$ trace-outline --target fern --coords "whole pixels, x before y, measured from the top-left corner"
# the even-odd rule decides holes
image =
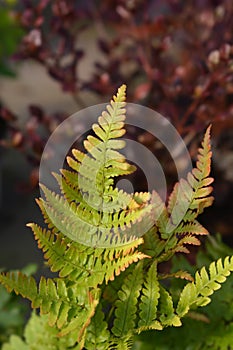
[[[125,281],[123,284],[121,289],[118,294],[119,299],[115,302],[116,307],[114,325],[112,329],[113,334],[118,337],[122,337],[127,336],[130,331],[135,328],[135,322],[137,306],[137,300],[139,296],[140,291],[142,287],[142,264],[138,265],[130,275],[126,277]]]
[[[88,136],[84,142],[84,146],[88,154],[85,154],[78,150],[73,150],[73,157],[67,157],[67,161],[69,165],[76,173],[62,171],[62,176],[55,175],[63,193],[67,196],[68,201],[63,197],[48,190],[45,186],[41,185],[46,198],[40,200],[40,205],[54,226],[66,236],[72,240],[87,245],[104,247],[124,245],[130,243],[138,237],[138,225],[142,225],[143,222],[142,217],[146,216],[150,210],[150,206],[147,206],[149,198],[145,200],[139,205],[137,200],[128,194],[113,187],[114,182],[113,179],[116,176],[129,174],[135,170],[135,167],[127,163],[124,156],[117,151],[124,147],[124,142],[117,139],[125,133],[124,125],[125,115],[125,86],[123,85],[111,102],[107,107],[107,111],[104,111],[98,120],[99,124],[94,124],[92,128],[96,136]],[[140,199],[144,199],[143,196],[137,195]]]
[[[160,320],[163,325],[166,326],[177,326],[175,327],[181,326],[181,322],[179,317],[175,312],[172,297],[169,293],[164,287],[160,286],[160,308],[159,306],[161,317],[160,315]]]
[[[175,186],[166,205],[156,192],[129,194],[114,187],[115,177],[132,173],[136,168],[125,161],[125,157],[119,152],[126,144],[120,138],[125,132],[124,126],[125,116],[125,86],[123,85],[93,126],[93,136],[88,136],[84,143],[85,153],[75,148],[67,159],[70,170],[62,169],[60,174],[54,174],[60,188],[60,193],[54,193],[41,184],[44,196],[37,201],[43,215],[47,228],[43,228],[33,223],[28,224],[33,232],[39,248],[43,251],[45,259],[52,272],[57,273],[57,278],[41,278],[38,283],[34,278],[17,271],[0,274],[0,281],[9,292],[13,291],[29,299],[33,308],[40,310],[40,316],[33,315],[25,330],[24,339],[13,336],[2,350],[27,349],[39,350],[46,347],[37,332],[43,333],[47,348],[81,350],[132,349],[134,337],[146,330],[163,331],[169,327],[180,327],[182,318],[186,315],[191,315],[190,310],[207,305],[210,301],[210,296],[218,289],[233,269],[233,258],[226,257],[223,264],[221,259],[211,264],[208,271],[204,267],[193,276],[181,268],[166,274],[160,272],[160,263],[172,259],[176,253],[188,253],[188,245],[200,246],[199,236],[209,233],[197,220],[198,215],[213,202],[210,172],[211,164],[210,127],[206,131],[201,147],[199,148],[196,167],[188,174],[187,179],[181,179]],[[182,280],[184,287],[174,296],[169,288],[170,279]],[[208,344],[217,344],[217,340],[212,341]]]
[[[183,325],[179,329],[170,327],[163,330],[163,332],[145,332],[140,334],[135,341],[133,349],[142,350],[154,350],[156,343],[156,350],[161,350],[165,349],[170,350],[198,350],[202,349],[207,350],[230,350],[233,346],[233,308],[232,310],[233,296],[232,292],[233,284],[233,275],[231,275],[218,291],[211,296],[212,301],[205,307],[201,311],[189,311],[182,321]],[[173,259],[173,267],[172,271],[176,271],[179,268],[186,268],[190,273],[194,274],[197,267],[202,267],[205,265],[207,269],[213,259],[217,260],[220,258],[224,258],[228,255],[232,255],[233,251],[221,241],[219,234],[215,237],[209,236],[205,243],[205,250],[199,250],[197,257],[197,266],[191,265],[184,256],[178,256]],[[174,297],[179,297],[180,292],[183,288],[184,281],[171,279],[172,287],[171,289]]]
[[[72,347],[73,350],[78,350],[77,346],[73,347],[75,343],[75,339],[70,336],[62,337],[57,337],[58,330],[54,327],[49,327],[48,322],[47,315],[39,316],[34,313],[33,312],[28,323],[24,332],[24,339],[14,335],[10,337],[9,342],[3,345],[2,350],[38,350],[51,349],[62,350],[67,349]]]
[[[187,176],[187,180],[181,179],[179,183],[175,186],[173,191],[169,198],[168,211],[171,215],[171,220],[170,224],[176,225],[179,223],[183,205],[188,201],[188,206],[184,206],[185,210],[182,217],[183,219],[180,229],[182,233],[181,227],[186,223],[192,221],[202,212],[204,208],[210,206],[213,201],[213,197],[210,195],[212,191],[212,187],[208,186],[213,182],[213,178],[209,177],[211,168],[211,157],[212,155],[210,141],[210,127],[208,127],[202,145],[198,151],[196,166]],[[191,225],[189,229],[191,233],[199,234],[197,233],[195,225],[192,229]],[[200,234],[206,234],[206,230],[201,229]],[[186,234],[186,227],[182,230]]]
[[[211,159],[212,155],[210,141],[210,127],[208,127],[201,146],[198,151],[196,167],[188,174],[187,179],[181,179],[175,186],[169,198],[167,208],[157,193],[153,192],[151,200],[153,208],[152,210],[157,231],[157,240],[160,241],[161,249],[155,248],[156,250],[153,255],[158,258],[159,262],[165,261],[171,259],[174,254],[180,252],[185,253],[189,252],[187,245],[200,245],[200,240],[195,236],[202,235],[207,235],[208,232],[196,219],[199,214],[203,212],[204,208],[210,206],[213,201],[213,197],[211,196],[212,188],[210,185],[214,179],[210,177]]]
[[[1,283],[6,286],[9,292],[13,290],[18,294],[18,293],[32,301],[32,308],[40,308],[42,314],[48,314],[48,321],[51,326],[56,325],[59,329],[63,328],[62,334],[66,334],[70,332],[75,328],[81,332],[83,323],[89,318],[89,314],[97,304],[97,302],[94,298],[94,292],[92,292],[92,298],[88,298],[88,292],[85,288],[81,288],[77,285],[68,286],[63,280],[59,279],[56,280],[41,278],[38,288],[34,279],[19,272],[11,272],[13,273],[1,274],[0,279]],[[77,319],[77,314],[79,315],[78,320]]]
[[[154,262],[149,269],[142,291],[141,303],[139,304],[140,314],[139,312],[140,319],[138,324],[140,333],[142,330],[153,329],[151,328],[158,329],[162,329],[160,322],[156,321],[157,317],[157,310],[158,302],[160,295],[159,286],[157,276],[157,266]]]
[[[56,235],[49,230],[43,229],[34,224],[29,224],[33,231],[39,247],[44,253],[53,272],[59,272],[59,277],[67,277],[69,280],[74,281],[79,280],[79,283],[84,283],[88,281],[88,285],[93,287],[113,279],[123,271],[131,264],[147,257],[148,256],[136,250],[137,246],[143,243],[142,238],[135,240],[135,241],[124,246],[124,249],[118,248],[114,248],[106,250],[99,248],[93,249],[75,242],[71,241],[60,233]]]
[[[91,324],[88,326],[87,331],[87,336],[85,342],[85,347],[86,349],[95,350],[105,350],[109,349],[110,333],[108,329],[107,328],[107,323],[104,319],[105,315],[101,309],[101,303],[97,308],[95,315],[93,317]]]
[[[196,272],[195,281],[186,285],[181,293],[179,302],[177,308],[177,313],[182,317],[188,312],[191,307],[201,306],[205,306],[211,301],[209,297],[213,292],[221,287],[221,283],[225,282],[226,278],[233,270],[233,258],[226,257],[223,264],[221,258],[216,262],[212,262],[209,268],[209,275],[206,270],[204,266],[200,272]]]

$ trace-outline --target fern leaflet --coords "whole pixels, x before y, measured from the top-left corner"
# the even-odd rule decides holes
[[[140,291],[142,287],[142,265],[138,264],[130,275],[126,277],[125,281],[122,286],[121,290],[118,293],[118,299],[115,304],[116,305],[115,316],[116,316],[112,330],[113,334],[118,337],[122,337],[127,336],[130,331],[135,328],[135,322],[137,307],[137,300],[139,296]]]
[[[163,329],[158,321],[155,321],[157,317],[157,309],[159,297],[160,296],[159,285],[157,277],[157,265],[155,261],[150,267],[148,273],[144,282],[144,286],[142,290],[142,294],[141,299],[139,304],[140,314],[139,312],[140,319],[138,324],[139,328],[139,332],[143,330],[150,329]]]
[[[180,317],[182,317],[188,312],[191,307],[204,306],[208,304],[211,300],[209,297],[213,292],[221,287],[221,283],[225,282],[226,278],[233,270],[233,257],[227,257],[224,259],[224,263],[222,263],[222,259],[220,259],[216,262],[211,262],[209,269],[209,275],[204,266],[200,271],[195,273],[195,281],[186,285],[183,290],[180,296],[179,302],[177,308],[177,312]]]
[[[173,326],[177,327],[181,326],[181,323],[180,318],[175,312],[171,295],[169,293],[164,287],[160,286],[160,297],[159,302],[160,320],[161,324],[166,327],[167,326]]]

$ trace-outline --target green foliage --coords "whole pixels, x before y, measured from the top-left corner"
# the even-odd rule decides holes
[[[14,73],[8,63],[7,60],[15,51],[17,45],[19,41],[23,34],[22,30],[17,23],[15,18],[13,18],[12,13],[10,13],[9,5],[7,5],[6,8],[1,8],[0,15],[0,35],[1,39],[0,50],[0,75],[8,75],[12,76]]]
[[[157,276],[157,265],[155,261],[150,267],[147,274],[142,291],[141,301],[140,308],[140,314],[139,312],[140,319],[138,324],[140,328],[140,331],[150,329],[161,329],[160,322],[156,321],[157,315],[158,299],[159,301],[160,293],[159,286]]]
[[[177,308],[177,313],[182,317],[188,312],[191,307],[200,306],[204,306],[208,304],[212,300],[208,297],[213,294],[213,292],[221,287],[220,283],[223,283],[233,270],[233,255],[230,260],[228,256],[224,259],[224,263],[222,263],[222,259],[218,259],[217,262],[211,262],[209,269],[209,275],[207,272],[205,267],[195,273],[195,281],[186,285],[181,293],[179,302]]]
[[[117,337],[121,338],[126,337],[130,334],[135,327],[135,323],[137,307],[137,301],[140,294],[140,291],[142,287],[142,265],[138,264],[129,276],[126,277],[124,282],[121,288],[118,293],[118,299],[115,304],[116,307],[114,325],[112,329],[113,334]]]
[[[231,275],[223,285],[222,288],[212,295],[211,302],[204,308],[202,313],[198,312],[189,312],[183,320],[183,325],[178,330],[171,327],[166,329],[162,332],[146,332],[141,335],[135,340],[133,350],[173,350],[171,349],[180,350],[227,350],[233,348],[233,296],[232,292],[233,288],[233,275]],[[199,252],[197,256],[197,266],[210,265],[212,260],[226,257],[227,254],[232,255],[233,251],[221,242],[220,236],[214,237],[209,236],[205,246],[206,249]],[[182,257],[176,257],[173,262],[173,268],[177,269],[178,266],[185,266],[191,272],[195,272],[195,267],[191,265]],[[179,280],[175,280],[172,284],[173,296],[180,295],[183,283]]]
[[[85,342],[85,348],[87,349],[100,350],[105,350],[109,349],[109,344],[110,334],[108,328],[107,330],[108,325],[106,321],[104,320],[105,316],[101,308],[101,302],[98,306],[90,324],[87,329],[87,334]]]
[[[93,126],[94,136],[88,136],[84,143],[87,154],[73,149],[73,157],[68,157],[67,161],[72,170],[63,170],[55,176],[61,188],[61,194],[55,194],[42,185],[45,198],[37,200],[48,228],[44,229],[35,224],[29,224],[52,272],[56,272],[58,276],[54,278],[41,278],[38,285],[35,279],[19,272],[0,273],[0,281],[9,291],[13,291],[31,300],[32,307],[40,310],[40,316],[33,316],[25,330],[24,341],[14,336],[4,350],[18,348],[33,349],[33,337],[38,338],[32,329],[44,334],[47,346],[53,348],[98,349],[132,349],[135,335],[147,330],[166,331],[165,328],[181,326],[183,317],[189,315],[197,315],[195,309],[210,303],[210,296],[219,288],[233,269],[233,258],[228,257],[210,263],[208,268],[202,267],[192,277],[193,271],[175,270],[166,275],[159,273],[159,264],[172,258],[177,252],[188,253],[187,245],[200,245],[197,236],[208,234],[207,230],[197,221],[197,217],[205,208],[212,204],[210,168],[211,157],[210,136],[210,126],[207,130],[198,155],[197,165],[188,176],[176,184],[166,206],[157,193],[136,193],[131,195],[114,187],[114,177],[131,173],[134,169],[117,150],[124,148],[124,142],[118,139],[124,134],[125,106],[125,88],[124,84]],[[182,280],[183,285],[174,290],[173,280]],[[39,349],[43,341],[37,341],[35,349]]]
[[[20,305],[18,301],[15,297],[14,295],[10,295],[3,287],[4,286],[0,286],[0,344],[7,340],[8,336],[11,334],[17,333],[21,333],[24,322],[24,318],[23,316],[25,311],[22,305]]]
[[[119,90],[117,96],[114,96],[107,108],[98,119],[98,124],[94,124],[92,128],[96,136],[88,136],[84,143],[84,147],[88,153],[85,154],[78,150],[73,150],[73,157],[67,157],[67,161],[69,165],[76,173],[63,171],[62,175],[55,175],[58,182],[65,197],[57,195],[48,190],[45,186],[40,185],[45,195],[45,200],[40,198],[40,205],[54,226],[64,235],[74,241],[86,245],[104,248],[109,246],[113,247],[133,242],[138,235],[140,228],[144,223],[143,217],[149,212],[151,207],[148,203],[151,195],[135,194],[133,197],[123,191],[113,187],[114,183],[114,177],[132,173],[135,169],[135,167],[127,163],[125,157],[116,150],[124,148],[124,141],[117,139],[126,133],[124,128],[125,112],[125,86],[123,85]]]
[[[3,345],[2,350],[38,350],[51,349],[62,350],[71,348],[75,349],[73,346],[75,341],[70,337],[57,337],[58,329],[55,327],[51,328],[48,324],[48,320],[47,315],[39,316],[34,313],[33,312],[29,321],[26,326],[23,339],[13,334],[10,338],[9,343]]]
[[[33,231],[39,247],[42,249],[48,262],[53,272],[59,272],[59,277],[69,277],[69,280],[75,281],[78,279],[79,283],[85,283],[88,279],[88,285],[94,287],[101,283],[105,280],[106,283],[111,280],[131,264],[146,257],[146,255],[134,249],[139,245],[142,244],[143,240],[139,239],[131,243],[124,245],[124,249],[118,248],[106,250],[98,248],[94,250],[93,249],[72,241],[60,234],[55,234],[50,231],[41,228],[34,224],[29,224]]]
[[[11,334],[22,334],[23,328],[25,322],[25,318],[24,316],[27,310],[27,306],[19,302],[19,297],[14,293],[9,294],[2,285],[0,287],[0,345],[6,341]],[[25,274],[29,275],[36,272],[36,264],[31,264],[26,266],[23,270]]]

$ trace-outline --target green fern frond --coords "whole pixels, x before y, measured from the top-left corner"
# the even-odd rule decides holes
[[[138,193],[130,195],[123,191],[113,187],[114,183],[113,178],[120,175],[125,175],[133,172],[136,168],[126,162],[126,157],[117,151],[125,147],[125,142],[117,139],[125,133],[124,125],[125,117],[125,88],[124,84],[102,114],[98,119],[98,124],[93,125],[94,136],[88,136],[84,143],[86,154],[78,150],[72,150],[73,157],[67,157],[68,164],[73,171],[62,170],[60,175],[54,174],[61,188],[62,196],[52,192],[42,185],[40,185],[45,195],[45,199],[40,199],[39,203],[42,208],[46,222],[53,228],[72,240],[88,246],[99,247],[114,247],[127,244],[137,239],[141,232],[146,232],[148,227],[153,223],[148,217],[152,207],[149,205],[150,193]]]
[[[73,150],[73,156],[75,157],[76,161],[75,161],[68,157],[68,163],[75,171],[79,173],[80,177],[79,185],[81,190],[89,195],[90,190],[94,196],[98,195],[98,200],[101,199],[98,209],[103,212],[104,197],[106,196],[113,183],[112,178],[116,176],[129,174],[137,169],[135,167],[127,163],[125,157],[117,151],[125,147],[125,142],[117,139],[125,134],[124,124],[125,118],[125,96],[126,86],[122,85],[118,90],[117,95],[115,95],[106,109],[98,119],[98,124],[93,124],[92,128],[96,136],[89,136],[84,142],[84,146],[88,154],[85,154],[77,150]],[[92,190],[94,183],[94,193]]]
[[[116,306],[114,324],[112,329],[112,333],[117,337],[121,337],[128,336],[132,331],[135,327],[135,323],[137,308],[137,300],[139,296],[142,285],[143,278],[142,271],[142,265],[138,264],[130,275],[126,277],[125,281],[122,286],[121,290],[118,293],[118,299],[115,304]]]
[[[92,317],[91,322],[87,329],[87,333],[85,343],[85,349],[90,350],[108,350],[109,348],[110,337],[110,333],[108,329],[107,328],[107,323],[104,319],[104,314],[101,309],[101,304],[99,304],[97,308],[94,316]]]
[[[157,275],[157,264],[158,263],[154,262],[149,269],[144,282],[144,286],[142,290],[142,295],[140,299],[139,308],[140,311],[139,314],[140,319],[138,324],[139,328],[139,332],[143,330],[149,329],[154,324],[157,317],[157,310],[158,302],[160,294],[159,285]],[[157,329],[163,329],[157,320]]]
[[[188,188],[188,184],[193,190],[192,201],[192,209],[199,209],[199,214],[203,208],[212,204],[213,197],[208,197],[212,191],[212,187],[208,186],[213,182],[213,178],[209,177],[211,166],[211,157],[212,155],[210,141],[210,125],[205,134],[204,139],[202,143],[202,147],[200,147],[198,151],[199,153],[197,157],[198,161],[196,163],[196,168],[193,169],[191,173],[188,174],[188,183],[183,181],[183,186]],[[170,204],[168,208],[170,212],[173,208],[172,204],[173,200],[173,195],[170,199]],[[184,192],[187,197],[188,190]]]
[[[34,278],[21,273],[22,272],[12,271],[13,272],[1,273],[0,274],[0,281],[2,285],[6,288],[8,292],[10,292],[14,290],[16,294],[20,294],[24,297],[27,297],[30,301],[35,300],[35,299],[37,295],[37,286],[36,282]]]
[[[85,318],[89,318],[89,315],[93,308],[97,305],[97,301],[94,299],[90,304],[88,297],[88,292],[85,286],[84,288],[76,287],[74,285],[68,286],[63,279],[52,279],[48,278],[47,281],[43,276],[40,280],[38,288],[35,281],[32,277],[29,277],[19,272],[11,272],[6,274],[0,273],[0,282],[6,287],[9,292],[13,290],[16,294],[20,294],[30,300],[33,308],[40,308],[41,314],[48,314],[48,321],[51,327],[55,325],[60,329],[62,328],[61,334],[65,334],[74,330],[76,330],[79,325],[81,332]],[[81,323],[76,322],[77,314],[80,316],[78,318]],[[82,305],[85,300],[85,307]]]
[[[159,306],[160,318],[159,318],[162,325],[163,326],[173,326],[177,327],[181,326],[181,323],[180,318],[175,312],[172,298],[168,291],[163,287],[160,284],[160,293]]]
[[[86,303],[84,308],[83,306],[75,315],[66,325],[62,327],[61,331],[57,335],[61,337],[68,335],[70,333],[74,332],[75,335],[76,333],[78,343],[79,343],[83,346],[79,346],[81,350],[82,349],[84,345],[87,328],[91,322],[91,320],[95,313],[96,308],[98,304],[99,300],[94,298],[95,294],[95,293],[91,294],[90,292],[89,295],[89,301],[87,305]]]
[[[191,308],[198,306],[205,306],[212,300],[208,297],[213,294],[213,292],[221,287],[221,283],[225,282],[226,278],[233,270],[233,257],[227,257],[224,259],[224,263],[222,263],[222,259],[220,259],[216,262],[212,262],[209,267],[209,275],[204,266],[200,271],[195,273],[195,281],[192,283],[188,283],[184,288],[180,296],[179,302],[177,308],[177,312],[180,317],[183,317],[189,310]]]
[[[151,196],[152,210],[153,219],[156,227],[157,227],[161,235],[161,239],[165,239],[169,238],[169,232],[167,231],[168,221],[169,223],[168,211],[165,204],[157,192],[153,191]]]
[[[125,194],[121,191],[118,192],[114,190],[110,192],[111,198],[115,198],[112,204],[107,205],[110,212],[106,211],[102,214],[84,203],[77,204],[74,202],[68,202],[61,196],[57,195],[49,190],[45,187],[41,186],[46,196],[46,200],[40,199],[40,206],[47,215],[46,220],[51,226],[53,225],[66,236],[72,240],[85,245],[104,247],[112,247],[127,244],[137,239],[141,232],[145,232],[151,225],[151,220],[147,215],[152,211],[150,206],[144,204],[140,206],[135,203],[128,194]],[[111,205],[123,208],[112,213],[110,209]],[[126,208],[126,202],[128,205]]]
[[[93,254],[94,250],[80,244],[76,242],[72,242],[61,234],[55,234],[48,230],[42,228],[35,224],[28,224],[29,228],[30,226],[38,243],[38,247],[44,252],[44,256],[46,260],[47,260],[52,272],[59,272],[59,278],[68,277],[69,279],[74,281],[80,279],[85,280],[90,274],[90,260],[87,264],[88,257],[90,259]]]
[[[154,258],[160,255],[160,254],[164,249],[165,243],[166,245],[166,240],[162,240],[159,236],[159,234],[158,230],[156,226],[154,226],[143,236],[144,242],[144,243],[142,247],[142,251],[146,254]]]
[[[41,278],[38,289],[34,279],[23,274],[19,272],[9,272],[11,273],[1,274],[0,276],[0,280],[2,284],[6,287],[9,292],[13,291],[16,293],[28,298],[32,303],[32,308],[40,308],[42,314],[50,313],[50,317],[49,321],[52,326],[57,322],[60,327],[66,322],[68,315],[69,310],[73,308],[76,309],[77,305],[77,298],[68,298],[68,291],[64,281],[58,279],[56,282],[54,280],[50,279]]]
[[[142,238],[118,248],[102,249],[99,248],[93,249],[72,241],[60,234],[54,234],[49,230],[43,229],[35,224],[28,224],[32,229],[40,249],[42,249],[49,264],[53,272],[59,272],[59,277],[63,278],[66,277],[72,281],[79,281],[79,283],[87,283],[91,287],[95,287],[99,284],[106,283],[110,280],[112,280],[128,267],[131,264],[149,257],[135,249],[144,242]]]

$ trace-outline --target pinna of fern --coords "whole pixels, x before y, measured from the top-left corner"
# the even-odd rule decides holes
[[[72,151],[73,156],[66,159],[71,170],[61,170],[61,174],[54,174],[61,188],[61,193],[57,195],[42,185],[44,197],[37,200],[48,228],[42,228],[35,224],[29,224],[49,266],[58,276],[54,278],[41,278],[38,285],[33,277],[28,277],[20,272],[0,273],[0,282],[10,291],[14,291],[31,300],[33,308],[40,308],[40,313],[46,315],[49,326],[55,329],[59,338],[72,340],[77,349],[97,350],[118,349],[130,349],[134,335],[147,330],[160,330],[169,326],[181,327],[181,319],[193,308],[206,305],[210,300],[209,296],[220,287],[233,268],[233,260],[229,258],[212,263],[208,273],[204,268],[193,277],[184,271],[178,271],[169,277],[187,279],[186,284],[176,306],[163,280],[166,276],[159,274],[158,266],[161,262],[169,260],[175,253],[188,253],[187,245],[200,245],[198,235],[207,235],[207,231],[197,220],[197,216],[213,202],[210,172],[211,152],[209,126],[199,149],[196,167],[188,174],[187,179],[181,179],[175,186],[166,206],[156,192],[129,194],[114,187],[114,177],[122,175],[127,175],[134,171],[135,167],[129,164],[119,150],[124,147],[124,142],[118,138],[124,135],[125,107],[125,88],[124,84],[93,126],[94,136],[88,136],[84,143],[87,154],[77,150]]]

